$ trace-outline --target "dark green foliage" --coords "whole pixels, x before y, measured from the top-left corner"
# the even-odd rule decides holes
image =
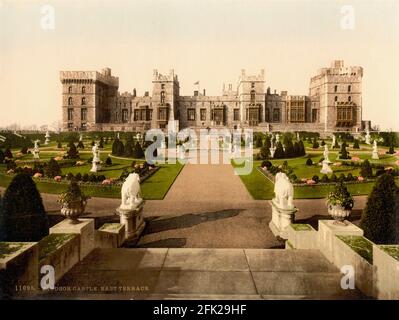
[[[27,154],[28,152],[28,147],[27,146],[23,146],[20,151],[22,154]]]
[[[119,178],[119,180],[123,181],[129,176],[130,172],[129,173],[128,169],[124,168]]]
[[[319,181],[319,176],[318,175],[314,175],[312,178],[312,180],[316,182],[317,184]]]
[[[330,179],[332,182],[336,182],[337,180],[337,176],[333,173],[330,177]]]
[[[145,158],[144,157],[144,153],[142,148],[139,142],[136,142],[133,152],[133,157],[137,159]]]
[[[104,148],[104,140],[102,136],[100,139],[99,146],[99,148]]]
[[[4,161],[5,156],[3,151],[0,149],[0,163],[3,163]]]
[[[3,241],[20,242],[34,242],[38,241],[49,234],[49,226],[48,219],[42,201],[41,197],[32,178],[26,174],[22,173],[15,176],[9,185],[4,195],[3,202],[3,207],[0,213],[2,216],[0,220],[2,224],[0,228],[3,231],[1,235]]]
[[[389,154],[394,154],[395,153],[394,146],[392,143],[389,147],[389,150],[386,152]]]
[[[362,213],[360,225],[364,232],[364,236],[370,240],[378,244],[393,244],[396,239],[396,234],[399,230],[397,225],[398,219],[397,201],[398,197],[398,189],[395,184],[393,176],[389,174],[383,174],[378,179],[371,193],[368,198],[366,206]]]
[[[82,176],[82,181],[84,182],[88,182],[89,181],[89,177],[88,173],[84,173]]]
[[[74,177],[73,173],[69,172],[66,176],[67,180],[69,180],[70,181],[74,179]]]
[[[373,172],[372,167],[368,159],[367,159],[361,164],[360,175],[365,178],[369,178],[373,176]]]
[[[301,140],[297,143],[299,143],[299,146],[297,156],[304,156],[306,153],[305,147],[302,140]]]
[[[262,168],[265,167],[269,169],[272,165],[273,164],[269,161],[262,161],[261,166]]]
[[[10,149],[11,148],[6,148],[5,152],[4,153],[4,157],[10,159],[14,158],[13,157],[12,153]]]
[[[52,157],[45,168],[45,176],[50,177],[48,178],[53,178],[56,176],[61,175],[61,169],[57,161],[53,159]]]
[[[346,181],[353,181],[354,179],[353,175],[351,174],[353,173],[348,173],[346,177]]]
[[[292,142],[292,139],[288,138],[290,139],[286,139],[285,144],[285,157],[287,158],[291,158],[296,156],[294,149],[294,146]]]
[[[255,147],[257,148],[261,148],[263,146],[263,142],[261,137],[259,136],[255,136]]]
[[[313,163],[312,159],[308,158],[306,161],[306,165],[308,166],[312,166],[313,164]]]
[[[337,149],[340,148],[339,143],[338,145],[338,140],[335,140],[335,144],[333,145],[333,149]]]
[[[75,159],[79,158],[79,152],[78,152],[76,147],[74,143],[72,143],[71,145],[70,143],[69,150],[67,152],[68,158],[71,159]]]
[[[75,176],[75,180],[77,181],[81,181],[82,179],[82,175],[79,171]]]
[[[339,176],[338,181],[342,182],[346,180],[345,174],[341,173]]]
[[[107,166],[111,166],[112,164],[112,159],[109,157],[107,157],[105,163]]]
[[[128,134],[125,146],[124,147],[124,155],[128,157],[132,157],[133,156],[134,146],[134,142],[132,134]]]
[[[81,149],[84,149],[84,146],[83,141],[79,141],[77,147]]]
[[[341,146],[341,151],[340,149],[339,155],[340,159],[349,159],[350,157],[348,151],[346,150],[346,146],[347,147],[345,142],[343,142]]]
[[[280,141],[279,141],[276,146],[276,149],[274,154],[274,158],[279,159],[284,158],[285,156],[284,150],[282,145]]]
[[[360,149],[359,142],[356,138],[354,141],[353,148],[354,149]]]
[[[321,142],[321,146],[325,146],[326,142],[325,144],[324,138]]]
[[[259,155],[260,155],[260,159],[265,159],[269,158],[270,154],[270,149],[265,145],[261,147]]]
[[[291,174],[293,175],[289,175],[291,176],[289,177],[291,182],[295,183],[295,181],[296,183],[298,179],[296,175],[295,174]]]
[[[313,141],[312,148],[315,149],[319,148],[320,145],[319,144],[316,138],[314,138]]]
[[[91,145],[92,147],[96,144],[95,143],[94,141],[91,141]]]
[[[329,181],[329,179],[327,175],[325,174],[324,174],[321,179],[320,182],[324,183],[328,183]]]
[[[62,148],[62,143],[59,141],[57,145],[57,148],[60,148],[58,149]]]
[[[112,148],[112,154],[118,156],[123,156],[124,154],[124,146],[122,141],[117,138],[116,138],[113,143]]]
[[[264,147],[265,146],[269,148],[271,147],[271,141],[270,136],[266,136],[264,143]]]

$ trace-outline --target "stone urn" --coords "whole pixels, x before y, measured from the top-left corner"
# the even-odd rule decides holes
[[[62,203],[61,211],[61,215],[68,219],[69,219],[72,224],[76,224],[80,222],[79,221],[78,219],[84,212],[87,204],[87,200],[75,200],[77,201],[73,201]]]
[[[347,209],[340,205],[330,205],[332,204],[328,205],[328,213],[330,214],[337,224],[344,224],[344,220],[349,217],[351,213],[351,209]]]

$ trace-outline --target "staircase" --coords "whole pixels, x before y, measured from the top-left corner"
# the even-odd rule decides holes
[[[318,250],[247,249],[197,249],[175,248],[133,249],[117,248],[119,249],[96,249],[85,259],[68,272],[57,285],[61,286],[98,288],[96,292],[75,292],[57,293],[65,298],[133,299],[357,299],[363,296],[356,290],[343,290],[340,286],[341,275],[338,269],[328,262]]]

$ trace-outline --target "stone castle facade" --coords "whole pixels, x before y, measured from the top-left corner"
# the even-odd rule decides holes
[[[322,69],[310,80],[309,95],[288,95],[286,90],[278,94],[265,87],[265,73],[263,68],[258,75],[247,75],[243,69],[235,87],[231,84],[224,86],[221,96],[207,96],[205,90],[201,92],[195,91],[192,96],[180,96],[179,79],[172,69],[166,76],[154,70],[152,84],[152,94],[145,92],[143,96],[138,96],[135,89],[131,93],[118,91],[119,78],[112,76],[110,68],[105,68],[101,72],[91,71],[61,71],[63,126],[64,131],[122,131],[143,132],[152,128],[166,130],[169,122],[175,120],[180,129],[189,127],[194,129],[207,128],[251,128],[255,131],[317,131],[321,133],[328,133],[340,131],[357,132],[364,129],[362,118],[362,84],[363,68],[358,66],[345,67],[343,61],[333,61],[330,67]]]

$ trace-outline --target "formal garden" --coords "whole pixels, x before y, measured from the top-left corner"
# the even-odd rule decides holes
[[[0,186],[7,187],[15,174],[24,172],[32,176],[40,192],[49,193],[60,193],[66,190],[68,183],[72,180],[76,180],[85,193],[91,196],[120,198],[120,188],[125,178],[131,173],[136,172],[140,175],[142,194],[145,199],[163,199],[169,189],[183,167],[181,164],[148,164],[144,158],[144,153],[148,143],[143,142],[141,135],[108,133],[98,133],[93,132],[80,135],[76,133],[68,133],[52,134],[50,142],[44,144],[46,134],[27,134],[23,136],[10,133],[1,135],[5,138],[0,147]],[[99,156],[101,163],[101,169],[96,172],[91,172],[93,157],[92,149],[96,142],[98,144]],[[39,149],[37,157],[35,154],[35,149]]]
[[[352,195],[368,195],[371,191],[377,178],[384,173],[388,173],[395,177],[395,181],[399,186],[399,152],[396,150],[399,144],[398,134],[392,133],[372,134],[370,141],[378,140],[381,145],[378,149],[378,159],[373,158],[374,147],[371,142],[367,144],[364,137],[356,139],[348,133],[336,133],[334,139],[321,139],[317,133],[303,132],[297,134],[287,133],[278,133],[270,135],[256,133],[254,137],[254,159],[252,174],[239,176],[254,199],[273,199],[274,177],[277,172],[285,172],[295,187],[295,198],[323,198],[332,191],[337,182],[343,181]],[[324,159],[326,146],[331,173],[321,173]],[[235,168],[240,166],[233,160],[232,164]]]

